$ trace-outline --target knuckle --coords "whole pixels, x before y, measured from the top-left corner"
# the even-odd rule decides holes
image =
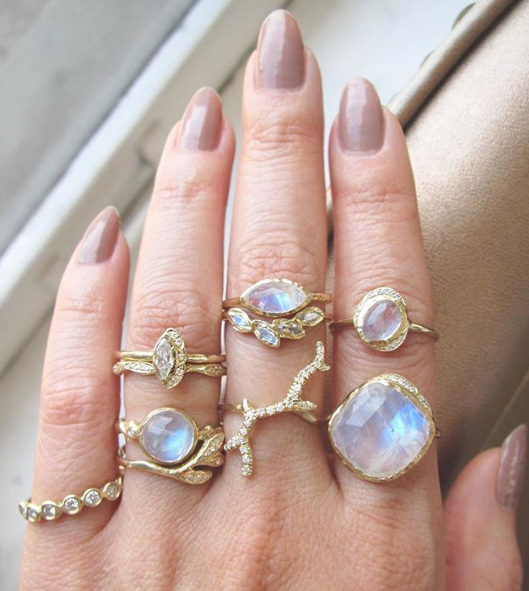
[[[349,218],[354,218],[360,222],[375,220],[379,223],[395,224],[412,221],[418,218],[418,212],[415,197],[403,188],[389,185],[385,187],[375,187],[359,190],[352,190],[343,194],[340,199],[344,202],[345,215]]]
[[[320,283],[317,275],[314,254],[310,248],[292,238],[296,233],[288,232],[275,232],[267,234],[266,237],[251,238],[239,247],[237,254],[237,260],[234,272],[238,282],[243,285],[252,284],[264,277],[282,277],[291,278],[309,288]]]
[[[214,184],[212,179],[209,174],[200,167],[190,167],[185,172],[180,170],[177,179],[167,175],[157,180],[156,184],[153,191],[153,200],[160,203],[162,207],[169,206],[173,206],[181,207],[182,203],[194,202],[206,198],[212,193]]]
[[[67,317],[70,322],[79,322],[96,320],[99,322],[106,312],[105,298],[103,292],[104,288],[99,282],[95,282],[88,286],[83,286],[81,293],[73,293],[75,294],[63,293],[59,294],[56,306],[56,313]]]
[[[245,129],[245,152],[250,159],[268,159],[272,156],[282,157],[288,154],[319,152],[321,148],[319,136],[314,124],[308,121],[302,115],[282,112],[276,113],[253,120]]]
[[[174,285],[168,286],[162,286],[158,285],[154,288],[146,287],[141,295],[136,298],[133,304],[129,320],[129,341],[136,347],[152,348],[164,330],[170,327],[178,328],[186,342],[196,352],[207,353],[213,344],[218,340],[220,332],[221,316],[220,304],[213,305],[208,296],[176,289]]]

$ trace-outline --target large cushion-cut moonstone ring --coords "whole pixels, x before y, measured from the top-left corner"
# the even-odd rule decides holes
[[[120,359],[113,367],[113,371],[117,376],[127,371],[147,375],[156,375],[167,389],[173,388],[180,383],[186,373],[198,373],[213,377],[221,377],[226,374],[225,355],[214,355],[192,354],[188,353],[183,339],[177,330],[169,327],[158,340],[153,350],[144,352],[138,351],[121,351],[116,354]]]
[[[332,446],[343,463],[362,479],[377,482],[390,481],[402,475],[412,468],[427,452],[437,432],[430,405],[411,382],[397,374],[385,374],[370,380],[352,392],[330,417],[328,425],[328,432]]]
[[[262,280],[245,290],[240,297],[223,301],[224,316],[238,333],[253,333],[258,340],[269,347],[279,348],[282,338],[298,340],[305,336],[305,328],[315,326],[327,318],[321,307],[310,305],[314,302],[327,303],[332,301],[332,295],[325,293],[311,293],[299,284],[287,279],[278,278]],[[270,321],[258,318],[252,318],[249,313],[269,318]]]
[[[124,468],[130,468],[158,474],[190,484],[203,484],[212,477],[212,470],[198,469],[199,466],[219,467],[224,463],[223,446],[225,436],[222,429],[209,426],[199,429],[192,417],[182,410],[168,407],[152,410],[139,424],[132,420],[120,419],[116,426],[117,431],[125,437],[126,441],[137,441],[149,460],[131,460],[127,458],[124,445],[120,448],[118,458],[119,464]]]
[[[439,334],[434,330],[409,320],[406,302],[400,293],[390,287],[381,287],[368,293],[356,307],[353,317],[341,320],[330,322],[330,328],[351,327],[355,328],[362,341],[372,348],[384,352],[389,352],[395,350],[403,344],[409,332],[413,331],[425,334],[437,339]]]

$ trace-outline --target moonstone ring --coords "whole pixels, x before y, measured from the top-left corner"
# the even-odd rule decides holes
[[[390,287],[381,287],[368,293],[356,307],[353,317],[341,320],[330,322],[330,329],[346,327],[352,327],[356,330],[362,341],[372,348],[384,352],[390,352],[395,350],[403,344],[410,331],[422,333],[437,339],[439,335],[435,330],[413,322],[409,320],[406,302],[400,293]]]
[[[132,420],[120,419],[116,425],[117,432],[125,437],[125,441],[137,441],[149,460],[132,460],[127,458],[124,445],[119,449],[118,462],[122,467],[154,473],[190,484],[203,484],[213,476],[211,470],[197,469],[198,466],[220,467],[224,462],[223,445],[225,436],[222,429],[209,426],[199,429],[192,417],[182,410],[168,407],[152,410],[139,424]]]
[[[314,302],[328,303],[332,301],[332,295],[324,293],[311,293],[299,284],[287,279],[276,278],[262,280],[245,290],[240,297],[229,299],[223,302],[224,316],[237,332],[244,333],[253,333],[258,340],[267,346],[275,348],[279,347],[282,338],[297,340],[305,337],[305,328],[315,326],[327,318],[321,307],[310,305]],[[251,317],[248,312],[271,319],[271,321]]]
[[[127,371],[147,375],[156,375],[167,390],[173,388],[180,383],[186,373],[198,373],[213,377],[221,377],[226,375],[225,355],[214,355],[192,354],[188,353],[183,339],[177,330],[173,328],[168,328],[157,341],[153,351],[142,352],[134,351],[121,351],[116,354],[120,360],[113,367],[113,371],[117,376]]]
[[[407,472],[426,454],[433,440],[438,434],[430,405],[413,384],[398,374],[384,374],[370,380],[350,393],[341,405],[334,412],[329,419],[328,431],[331,444],[341,461],[361,479],[376,482],[391,481]]]

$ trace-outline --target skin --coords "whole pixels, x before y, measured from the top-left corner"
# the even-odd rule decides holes
[[[31,525],[27,530],[21,576],[21,590],[168,590],[173,589],[258,590],[384,590],[515,591],[522,584],[514,514],[499,507],[494,494],[501,450],[490,450],[474,459],[456,481],[443,507],[437,471],[436,444],[409,474],[384,486],[361,481],[326,451],[320,430],[289,414],[260,422],[252,437],[256,466],[253,478],[241,478],[239,454],[229,452],[225,466],[206,486],[190,486],[142,472],[126,472],[122,499],[56,522]],[[324,291],[327,240],[324,190],[322,90],[317,62],[305,48],[305,83],[287,92],[256,85],[257,53],[249,60],[244,86],[242,146],[234,207],[228,269],[228,297],[234,297],[257,280],[274,276],[294,279],[312,291]],[[37,501],[79,491],[115,478],[117,440],[112,427],[119,411],[119,380],[109,371],[120,343],[129,271],[129,250],[121,230],[110,258],[96,264],[80,264],[83,242],[73,255],[61,284],[49,340],[43,378],[39,438],[32,497]],[[149,349],[168,325],[180,328],[189,351],[214,353],[220,350],[224,217],[235,144],[232,128],[222,119],[218,146],[211,150],[185,148],[183,118],[170,133],[159,165],[134,280],[127,336],[129,349]],[[335,227],[334,315],[345,318],[366,291],[387,284],[403,293],[416,322],[432,325],[433,310],[412,174],[403,134],[393,114],[384,111],[384,143],[378,152],[360,155],[342,150],[334,123],[329,144]],[[226,330],[226,350],[230,366],[226,401],[236,403],[246,396],[259,407],[283,398],[294,375],[312,359],[315,341],[326,337],[322,326],[309,330],[304,340],[283,343],[279,352],[265,348],[254,339]],[[416,384],[435,408],[434,343],[426,337],[414,334],[399,351],[385,356],[364,346],[351,330],[334,334],[332,407],[366,379],[385,372],[401,373]],[[188,411],[200,425],[216,424],[220,381],[190,374],[175,390],[166,391],[156,379],[128,374],[124,392],[127,417],[139,420],[154,408],[171,405]],[[324,405],[324,381],[321,375],[312,380],[304,397]],[[238,415],[225,415],[226,435],[232,436],[241,424]],[[135,443],[127,445],[130,458],[142,456]]]

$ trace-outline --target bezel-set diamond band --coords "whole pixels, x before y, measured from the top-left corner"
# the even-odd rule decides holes
[[[317,404],[302,397],[305,385],[314,374],[331,369],[325,361],[325,346],[318,340],[313,360],[295,376],[285,397],[270,405],[258,407],[247,397],[238,404],[219,404],[219,413],[234,412],[242,415],[242,422],[237,432],[226,441],[222,422],[217,426],[198,427],[194,419],[182,409],[171,407],[155,408],[139,422],[123,418],[116,421],[116,431],[126,441],[118,450],[119,477],[99,488],[89,488],[80,496],[68,495],[61,501],[45,501],[39,505],[28,500],[19,504],[21,515],[30,522],[54,521],[62,515],[76,515],[85,507],[97,507],[104,499],[117,501],[122,491],[122,474],[129,469],[158,475],[192,485],[205,484],[213,475],[212,468],[220,468],[225,462],[224,452],[237,451],[241,454],[241,474],[247,478],[255,472],[255,458],[250,436],[260,420],[286,413],[295,414],[313,425],[326,423],[330,444],[341,462],[359,478],[372,482],[387,482],[402,476],[421,460],[439,434],[429,402],[409,380],[397,374],[387,373],[373,378],[351,391],[328,418],[317,418]],[[352,327],[365,345],[387,354],[402,346],[410,332],[418,332],[437,339],[437,331],[410,320],[405,299],[399,292],[389,287],[377,288],[366,294],[355,308],[352,317],[334,321],[325,313],[324,305],[332,301],[331,294],[310,292],[296,282],[282,278],[262,280],[249,287],[241,296],[223,301],[222,316],[237,333],[254,335],[260,343],[277,349],[283,339],[298,340],[306,337],[306,329],[330,320],[330,329]],[[112,371],[118,375],[129,372],[150,376],[155,375],[166,389],[177,387],[187,373],[196,373],[211,377],[221,377],[227,374],[226,356],[189,353],[180,332],[175,328],[166,328],[151,351],[119,351]],[[136,443],[144,457],[132,459],[126,446],[128,442]]]

